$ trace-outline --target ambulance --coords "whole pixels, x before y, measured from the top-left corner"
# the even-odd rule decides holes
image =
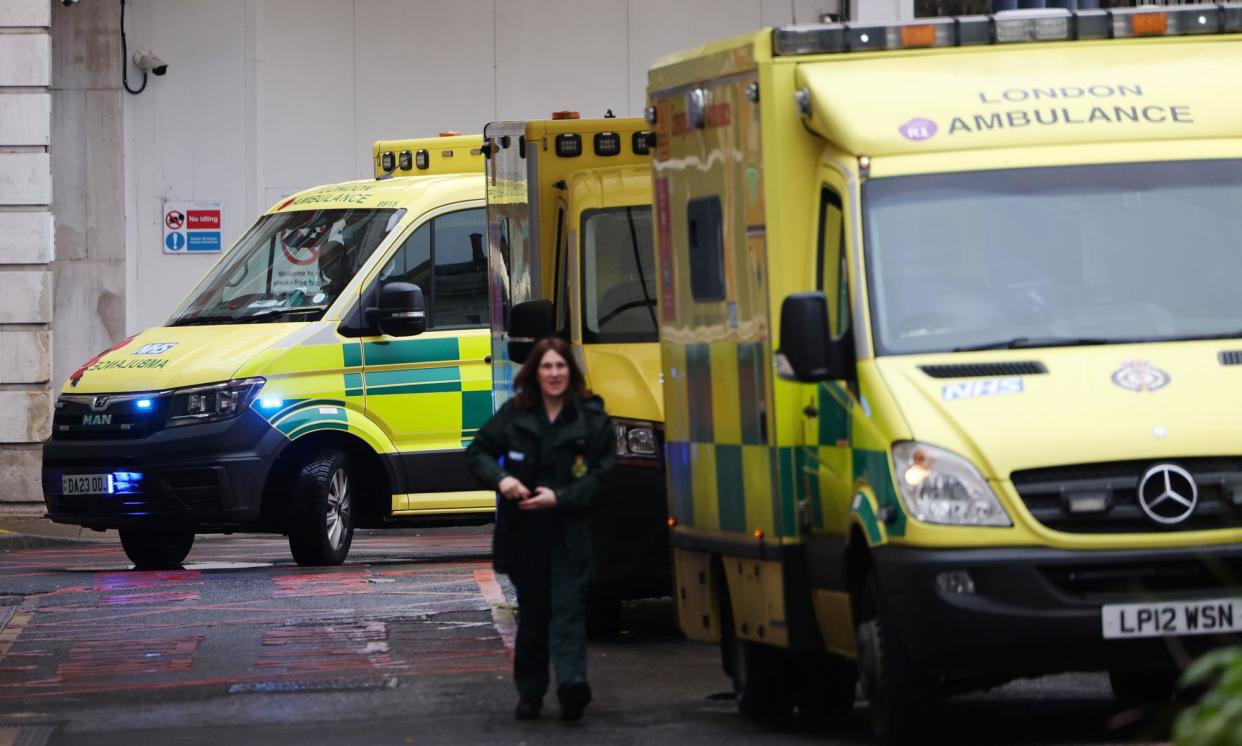
[[[1104,670],[1122,701],[1164,700],[1188,657],[1242,631],[1242,292],[1242,211],[1242,4],[1123,10],[1049,10],[885,24],[807,25],[764,30],[666,57],[649,71],[668,490],[679,623],[688,638],[719,643],[743,713],[763,718],[801,717],[831,723],[847,718],[860,680],[875,732],[883,743],[930,739],[928,716],[939,697],[1016,678],[1075,670]]]
[[[49,519],[96,529],[118,529],[125,552],[138,569],[177,567],[189,553],[196,534],[241,531],[287,533],[294,560],[303,565],[339,564],[346,558],[355,528],[430,521],[487,522],[493,517],[494,495],[480,490],[465,468],[464,448],[492,413],[487,246],[481,137],[452,135],[374,143],[375,178],[314,188],[291,196],[268,210],[218,262],[164,324],[121,341],[74,372],[56,402],[51,438],[43,450],[43,487]]]
[[[493,351],[496,402],[502,402],[510,396],[512,378],[524,356],[509,350],[529,350],[529,340],[554,333],[569,341],[591,389],[602,397],[617,426],[617,462],[601,521],[607,528],[603,576],[588,598],[588,622],[594,633],[614,632],[621,600],[666,596],[672,591],[663,469],[663,396],[661,392],[648,130],[642,118],[581,119],[576,112],[558,112],[549,120],[497,122],[484,127],[488,218],[492,263]]]

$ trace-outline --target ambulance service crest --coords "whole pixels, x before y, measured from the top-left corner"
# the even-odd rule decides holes
[[[575,458],[571,471],[573,476],[576,478],[581,478],[587,474],[588,468],[584,455],[579,454]]]
[[[1171,379],[1168,373],[1144,360],[1125,361],[1111,376],[1113,383],[1121,388],[1139,393],[1156,391],[1168,385]]]

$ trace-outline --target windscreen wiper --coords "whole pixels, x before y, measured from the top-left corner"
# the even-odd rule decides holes
[[[1138,340],[1144,342],[1165,342],[1188,341],[1197,341],[1219,339],[1224,340],[1242,338],[1242,330],[1234,330],[1233,331],[1217,332],[1188,335],[1151,337]]]
[[[953,348],[952,352],[1049,347],[1061,347],[1115,344],[1131,340],[1119,340],[1104,338],[1066,337],[1037,337],[1021,336],[1006,340],[970,345],[966,345]]]
[[[291,315],[323,313],[328,306],[317,305],[315,306],[287,307],[283,308],[270,308],[247,316],[213,315],[198,316],[180,319],[172,323],[171,326],[182,326],[220,324],[240,324],[265,321]]]
[[[321,305],[315,305],[311,306],[287,307],[279,307],[267,309],[254,314],[236,319],[237,323],[246,323],[254,321],[262,321],[280,317],[293,315],[322,313],[327,310],[327,306]]]

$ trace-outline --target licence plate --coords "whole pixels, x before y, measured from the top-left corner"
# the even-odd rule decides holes
[[[1106,605],[1102,607],[1103,638],[1107,639],[1173,636],[1242,631],[1242,599],[1214,599],[1200,601]]]
[[[63,475],[62,480],[62,494],[67,495],[96,494],[112,494],[115,489],[112,474],[88,474],[86,475]]]

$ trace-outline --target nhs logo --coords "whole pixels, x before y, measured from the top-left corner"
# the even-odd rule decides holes
[[[142,346],[137,350],[132,353],[132,355],[155,355],[163,353],[174,347],[177,343],[151,343]]]
[[[1008,377],[973,381],[944,385],[942,389],[942,400],[946,402],[986,397],[1020,394],[1025,390],[1022,378],[1018,377]]]

